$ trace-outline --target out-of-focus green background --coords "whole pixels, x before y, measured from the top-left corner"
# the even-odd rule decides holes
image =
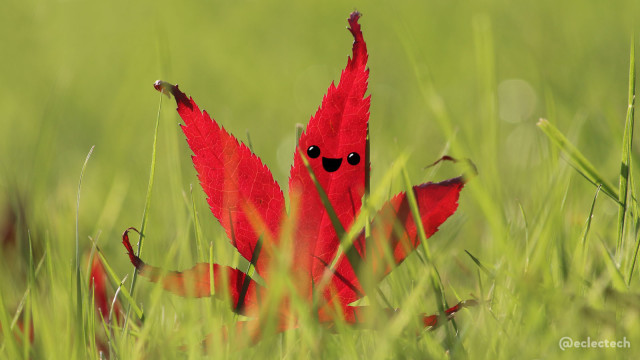
[[[510,262],[532,261],[532,285],[508,277],[496,286],[517,299],[519,286],[530,286],[531,294],[537,280],[545,284],[545,292],[559,284],[539,274],[560,265],[554,244],[524,255],[526,241],[535,241],[535,235],[552,239],[548,241],[572,244],[579,239],[596,189],[570,168],[535,125],[540,117],[548,118],[575,143],[609,180],[617,183],[626,110],[630,41],[640,8],[638,1],[4,1],[0,13],[0,217],[9,218],[10,209],[20,209],[20,237],[15,259],[0,266],[3,274],[0,288],[7,306],[14,306],[23,292],[20,258],[25,259],[25,231],[28,228],[36,247],[49,237],[56,265],[71,272],[74,257],[75,207],[80,168],[91,146],[96,145],[82,184],[79,233],[83,253],[91,248],[90,236],[96,239],[121,277],[131,270],[120,244],[120,233],[129,226],[139,226],[146,196],[151,150],[160,94],[152,88],[158,78],[179,85],[220,123],[244,142],[248,130],[256,154],[269,166],[285,191],[292,158],[296,122],[305,124],[314,113],[331,81],[337,81],[349,55],[352,39],[345,28],[347,15],[356,8],[364,14],[361,20],[369,54],[373,188],[400,153],[410,151],[408,169],[414,184],[456,175],[460,169],[447,164],[435,172],[422,169],[444,154],[472,159],[480,173],[462,193],[459,211],[433,238],[430,244],[445,284],[459,291],[459,296],[479,295],[475,266],[464,252],[467,249],[486,263],[505,272],[522,271],[523,264]],[[160,116],[156,176],[143,258],[160,262],[168,247],[175,249],[174,269],[190,266],[196,256],[190,222],[190,186],[192,183],[205,238],[214,239],[217,254],[232,254],[222,231],[208,211],[190,160],[190,152],[177,125],[179,120],[172,101],[165,98]],[[594,244],[600,241],[614,249],[617,207],[610,199],[599,197],[591,232]],[[554,337],[544,338],[543,354],[529,348],[531,356],[560,355]],[[482,321],[507,321],[512,314],[497,310],[498,319],[485,316]],[[574,329],[595,326],[592,322],[574,323]],[[391,193],[403,189],[400,178],[394,182]],[[523,307],[510,309],[525,319]],[[555,320],[547,318],[547,326],[556,327]]]

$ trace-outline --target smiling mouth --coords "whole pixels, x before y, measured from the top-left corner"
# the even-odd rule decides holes
[[[340,167],[341,166],[342,158],[330,158],[322,157],[322,164],[325,171],[329,172],[333,172],[337,171]]]

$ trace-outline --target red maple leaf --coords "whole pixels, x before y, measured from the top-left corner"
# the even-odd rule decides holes
[[[212,212],[242,256],[251,262],[267,286],[261,286],[240,270],[216,264],[212,266],[216,294],[223,294],[223,284],[227,284],[234,312],[258,318],[260,301],[268,295],[271,265],[280,246],[282,226],[286,219],[292,221],[292,251],[296,270],[293,275],[298,295],[312,303],[314,292],[321,291],[317,314],[321,322],[331,323],[337,316],[351,323],[362,322],[363,307],[349,305],[367,294],[359,281],[357,262],[368,262],[375,277],[380,279],[391,271],[393,265],[400,264],[420,243],[417,228],[405,193],[398,194],[385,204],[373,220],[370,240],[365,238],[364,231],[355,241],[352,256],[342,256],[331,266],[340,246],[339,228],[349,230],[360,211],[369,169],[367,140],[370,96],[365,97],[368,82],[367,49],[358,21],[360,14],[354,11],[348,20],[354,40],[351,55],[337,85],[331,84],[321,106],[309,122],[297,145],[289,181],[289,196],[292,210],[287,215],[283,193],[269,170],[252,151],[230,134],[175,86],[161,81],[155,83],[156,90],[175,96],[178,113],[184,122],[182,128],[193,154],[192,159]],[[446,219],[456,211],[460,192],[464,185],[463,177],[458,177],[438,183],[427,183],[413,187],[425,235],[430,237]],[[128,229],[123,235],[123,243],[127,249],[130,259],[141,275],[161,284],[168,290],[184,296],[210,296],[210,264],[200,263],[182,272],[168,272],[146,264],[134,254],[128,238]],[[328,198],[339,225],[332,221],[332,212],[327,210],[312,175]],[[437,325],[437,316],[423,316],[425,326]],[[328,271],[330,280],[321,290],[316,288]],[[450,316],[464,306],[463,302],[445,311]],[[394,264],[385,261],[385,254],[391,254]],[[289,316],[286,304],[281,311],[283,317]]]

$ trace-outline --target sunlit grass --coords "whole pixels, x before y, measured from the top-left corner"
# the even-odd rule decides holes
[[[469,356],[487,358],[636,358],[640,352],[640,266],[638,262],[638,147],[633,135],[634,74],[629,71],[629,44],[639,10],[637,2],[594,3],[542,1],[518,4],[493,1],[470,4],[455,1],[415,3],[277,3],[158,2],[82,4],[75,2],[9,2],[0,18],[3,78],[0,102],[0,228],[0,358],[96,358],[97,340],[110,342],[112,358],[201,358],[201,341],[212,333],[209,354],[214,357],[251,358],[440,358]],[[286,184],[289,166],[279,150],[295,143],[296,123],[305,123],[344,64],[350,43],[345,20],[354,7],[364,14],[361,21],[370,54],[372,192],[365,212],[375,212],[388,198],[408,185],[459,176],[460,167],[447,164],[423,170],[444,153],[472,160],[480,172],[462,190],[459,209],[428,242],[431,264],[414,254],[379,285],[382,296],[369,303],[405,309],[391,320],[379,318],[370,329],[358,329],[339,322],[331,331],[304,314],[307,304],[299,299],[291,307],[300,313],[301,327],[279,334],[267,328],[263,341],[249,346],[246,333],[218,336],[238,320],[226,302],[214,298],[184,299],[140,278],[129,296],[133,272],[121,243],[121,232],[145,219],[143,260],[166,269],[185,269],[205,259],[247,270],[249,263],[237,255],[208,209],[190,160],[172,103],[157,114],[159,96],[150,85],[159,78],[178,84],[231,133],[248,142],[270,168],[279,184]],[[112,296],[121,280],[120,302],[133,305],[127,330],[99,317],[88,284],[88,256],[93,252],[108,264]],[[484,303],[457,313],[455,321],[433,331],[422,330],[418,314],[438,312],[444,302],[434,296],[431,265],[437,269],[445,303],[474,298]],[[630,340],[631,349],[560,349],[557,342],[566,335],[576,340]],[[277,283],[270,284],[275,298],[293,289],[284,253]],[[83,174],[77,226],[79,261],[76,269],[76,201],[83,162],[92,144],[95,148]],[[155,157],[154,191],[147,195],[152,152]],[[14,226],[16,243],[4,245],[5,230]],[[33,344],[17,329],[34,329]]]

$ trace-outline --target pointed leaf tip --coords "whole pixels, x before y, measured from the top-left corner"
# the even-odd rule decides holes
[[[352,26],[359,26],[357,22],[358,20],[362,15],[359,11],[355,10],[350,15],[348,21],[351,27]]]
[[[349,23],[349,29],[357,41],[362,39],[362,34],[361,30],[360,25],[358,22],[359,18],[362,16],[360,12],[356,11],[355,11],[350,14],[348,21]]]
[[[130,227],[123,232],[122,238],[122,242],[126,249],[131,262],[134,266],[136,268],[139,270],[145,265],[143,261],[136,255],[131,245],[128,235],[129,231],[134,231],[140,233],[136,228]]]

